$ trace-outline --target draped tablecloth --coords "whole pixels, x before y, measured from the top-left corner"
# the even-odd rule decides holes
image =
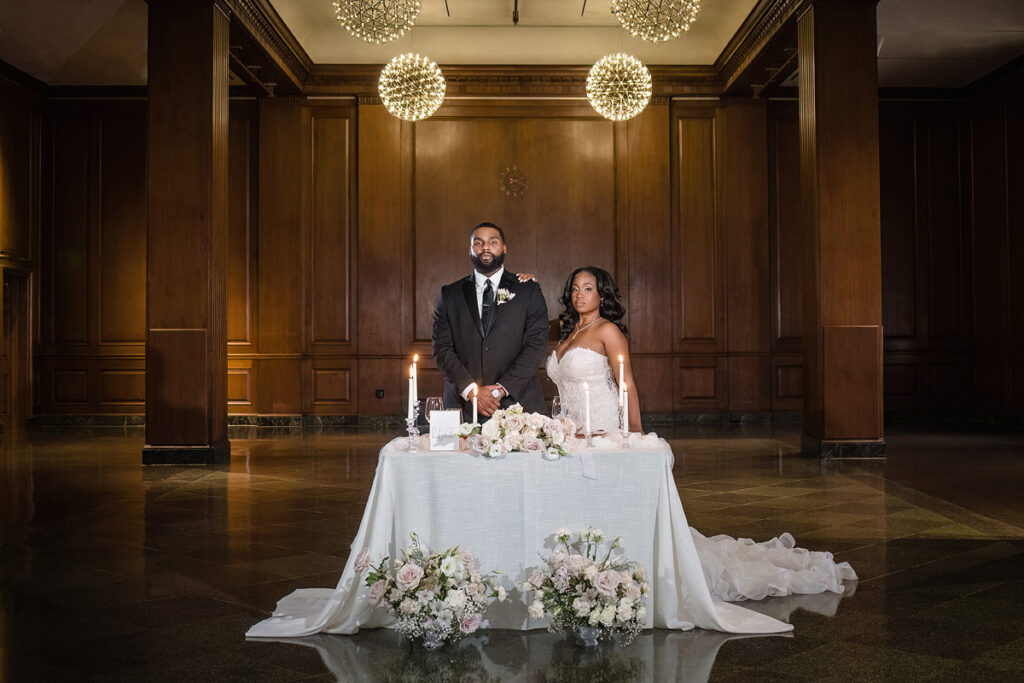
[[[512,453],[493,459],[462,452],[407,452],[405,438],[395,439],[383,447],[363,517],[337,587],[300,589],[281,599],[271,617],[251,627],[246,636],[275,638],[304,636],[322,632],[353,635],[361,628],[388,627],[394,620],[366,599],[367,586],[354,570],[355,556],[366,547],[375,562],[383,556],[397,557],[415,532],[433,551],[457,545],[474,553],[481,573],[497,569],[511,599],[501,604],[494,602],[486,614],[492,628],[525,630],[545,627],[548,622],[529,618],[522,584],[553,546],[553,533],[564,527],[576,533],[588,526],[601,529],[608,538],[621,537],[624,555],[649,569],[648,627],[688,630],[697,627],[741,634],[779,633],[793,630],[791,625],[741,607],[712,599],[672,475],[673,455],[665,440],[636,435],[631,448],[589,448],[552,462],[536,454]]]

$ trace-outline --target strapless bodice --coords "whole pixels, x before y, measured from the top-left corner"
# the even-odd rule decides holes
[[[586,347],[574,347],[567,350],[560,360],[554,351],[548,359],[546,368],[548,375],[555,383],[566,414],[582,429],[585,419],[584,382],[589,390],[591,427],[594,432],[604,431],[610,433],[619,430],[618,394],[607,356]]]

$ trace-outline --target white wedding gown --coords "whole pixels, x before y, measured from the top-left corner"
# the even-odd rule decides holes
[[[830,552],[810,551],[796,547],[793,537],[788,533],[761,543],[720,535],[709,538],[690,527],[706,581],[713,597],[726,602],[802,593],[843,592],[843,579],[856,580],[857,576],[849,563],[836,563]],[[618,432],[619,426],[618,397],[608,358],[604,355],[586,347],[573,347],[566,351],[560,360],[553,351],[547,362],[547,374],[556,383],[559,396],[569,417],[578,425],[583,425],[585,407],[584,382],[589,390],[592,431]]]

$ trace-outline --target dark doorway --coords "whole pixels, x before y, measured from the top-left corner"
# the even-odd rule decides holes
[[[31,347],[29,307],[30,288],[29,273],[5,268],[3,274],[2,340],[0,350],[0,422],[5,430],[24,428],[31,412],[31,368],[30,353]]]

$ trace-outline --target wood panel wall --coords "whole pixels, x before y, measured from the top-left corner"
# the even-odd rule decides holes
[[[557,298],[566,277],[575,265],[598,264],[614,274],[627,303],[631,345],[645,413],[761,413],[801,409],[802,367],[799,201],[799,134],[795,101],[659,101],[628,123],[614,124],[597,117],[584,102],[455,100],[424,123],[401,123],[372,100],[281,100],[231,103],[228,294],[228,398],[232,414],[397,415],[404,401],[403,369],[414,351],[422,355],[421,394],[440,392],[441,379],[429,360],[429,315],[439,286],[469,273],[468,230],[480,220],[493,220],[509,232],[509,268],[534,272],[542,283],[552,321],[560,309]],[[881,103],[881,140],[885,397],[890,414],[968,413],[978,406],[1012,413],[1021,396],[1022,275],[1021,198],[1006,189],[1021,184],[1021,98],[1002,93],[971,103]],[[142,413],[144,392],[145,102],[51,102],[42,135],[43,183],[36,401],[40,413]],[[506,195],[501,179],[512,165],[527,176],[524,196]]]

